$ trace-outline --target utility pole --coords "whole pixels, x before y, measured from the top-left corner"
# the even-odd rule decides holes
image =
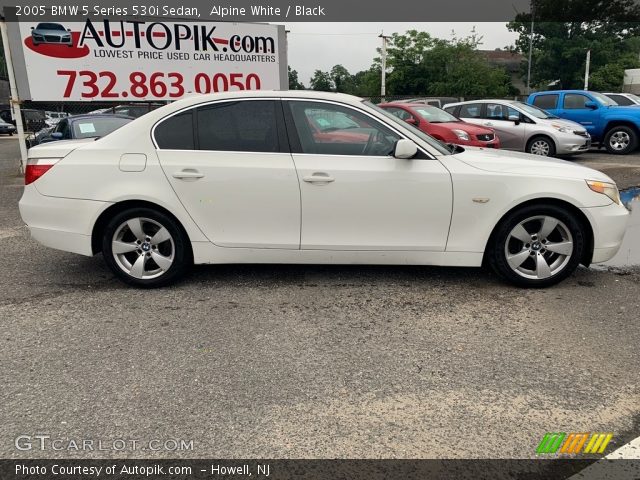
[[[533,39],[534,31],[534,4],[535,3],[531,2],[531,22],[529,44],[528,61],[527,82],[526,87],[528,96],[531,92],[530,83],[531,76],[532,58]]]
[[[585,71],[584,84],[584,91],[588,90],[589,80],[590,62],[591,50],[587,50],[586,61]]]
[[[378,37],[382,39],[381,60],[381,102],[385,102],[386,90],[386,68],[387,46],[387,40],[392,37],[388,36],[385,36],[383,32]]]

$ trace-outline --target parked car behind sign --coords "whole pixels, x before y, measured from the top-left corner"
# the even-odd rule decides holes
[[[59,140],[65,140],[89,138],[99,138],[104,136],[125,125],[133,120],[133,118],[121,115],[100,114],[102,115],[84,115],[72,116],[61,119],[55,127],[48,132],[45,132],[39,139],[36,137],[38,143],[46,143]]]

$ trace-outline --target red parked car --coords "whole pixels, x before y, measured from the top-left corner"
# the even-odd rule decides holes
[[[463,121],[443,110],[434,106],[416,103],[407,103],[392,102],[377,105],[381,108],[415,126],[424,132],[445,143],[492,148],[500,148],[500,141],[493,130],[468,123]]]

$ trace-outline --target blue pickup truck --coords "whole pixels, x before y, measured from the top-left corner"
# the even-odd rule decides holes
[[[592,137],[593,142],[603,144],[608,152],[615,154],[629,154],[637,148],[640,137],[640,106],[620,106],[608,97],[600,93],[581,90],[558,90],[533,93],[527,98],[527,103],[534,105],[556,116],[579,123],[584,126]]]

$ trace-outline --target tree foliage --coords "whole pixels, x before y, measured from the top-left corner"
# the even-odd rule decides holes
[[[532,71],[532,86],[542,88],[559,79],[558,88],[583,88],[586,52],[591,49],[590,88],[608,90],[621,88],[624,68],[638,68],[638,36],[640,32],[640,6],[633,0],[608,0],[604,2],[597,0],[532,0],[534,24]],[[528,53],[532,18],[530,12],[516,15],[515,21],[509,23],[507,28],[519,34],[515,47],[524,54]],[[524,62],[523,74],[527,66]]]
[[[477,49],[482,39],[473,34],[467,38],[446,40],[434,38],[429,33],[411,30],[403,34],[394,33],[388,43],[387,52],[387,95],[488,96],[504,96],[515,93],[509,76],[504,69],[491,66]],[[342,65],[335,65],[328,73],[317,69],[310,81],[311,88],[317,90],[341,92],[361,96],[380,96],[381,76],[381,65],[380,58],[376,58],[369,69],[352,74]]]
[[[299,80],[297,71],[292,69],[291,66],[288,66],[288,75],[289,89],[292,90],[304,90],[305,88],[304,84],[303,84]]]

